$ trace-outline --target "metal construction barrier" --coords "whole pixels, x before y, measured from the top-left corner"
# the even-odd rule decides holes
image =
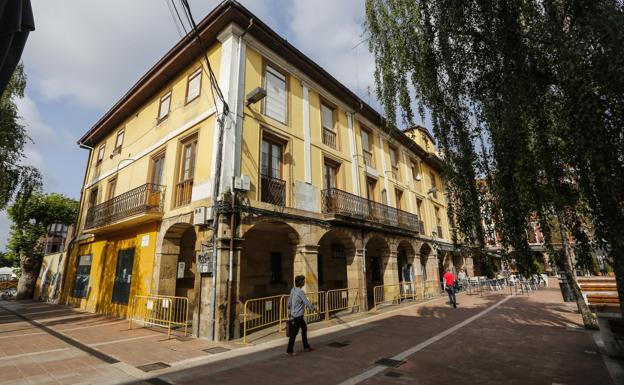
[[[381,285],[373,287],[374,299],[374,307],[384,304],[389,304],[398,303],[399,298],[400,294],[400,284],[392,284],[390,285]]]
[[[328,320],[331,313],[335,313],[341,311],[351,310],[351,312],[355,312],[355,309],[361,310],[361,292],[359,288],[348,288],[344,289],[327,290],[326,294],[326,306],[325,319]]]
[[[310,323],[322,320],[326,311],[326,291],[320,291],[318,292],[307,292],[306,296],[308,299],[319,311],[318,313],[312,312],[306,308],[304,310],[304,316],[306,323]],[[281,332],[283,324],[289,319],[289,311],[288,307],[289,295],[282,295],[280,301],[280,309],[279,329]]]
[[[275,296],[264,297],[245,301],[243,308],[243,343],[246,343],[246,339],[248,332],[253,330],[258,329],[272,325],[281,323],[282,305],[282,299],[285,295],[277,295]]]
[[[374,287],[374,306],[376,307],[382,304],[388,304],[399,303],[405,300],[413,300],[424,299],[427,294],[427,284],[417,284],[411,281],[405,281],[397,284],[385,285],[381,285]]]
[[[153,295],[135,295],[132,300],[129,311],[129,327],[131,330],[134,322],[141,322],[145,326],[157,326],[167,328],[167,334],[169,338],[173,327],[184,327],[184,336],[187,336],[188,330],[189,303],[188,298],[184,297]]]
[[[440,284],[436,281],[426,281],[424,285],[424,289],[423,298],[427,298],[428,299],[433,298],[440,293]]]

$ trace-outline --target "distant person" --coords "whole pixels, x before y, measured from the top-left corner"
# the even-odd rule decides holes
[[[309,302],[302,288],[305,284],[305,278],[303,275],[295,276],[295,285],[292,289],[289,297],[288,308],[290,312],[290,327],[289,340],[287,350],[287,354],[292,356],[296,355],[293,350],[296,337],[300,328],[302,333],[302,339],[304,351],[308,352],[313,350],[310,346],[307,339],[307,327],[304,316],[306,306],[309,310],[319,312],[312,303]]]
[[[449,267],[443,277],[444,285],[449,297],[450,302],[453,306],[455,308],[457,307],[455,291],[455,276],[452,272],[450,268]]]
[[[460,270],[458,274],[458,280],[460,281],[464,281],[467,277],[467,276],[463,269],[460,269]]]

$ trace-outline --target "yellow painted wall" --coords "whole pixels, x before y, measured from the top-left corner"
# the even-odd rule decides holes
[[[165,169],[163,175],[163,183],[166,187],[165,202],[165,210],[172,208],[172,197],[175,186],[175,169],[177,164],[179,140],[191,132],[198,131],[199,135],[195,182],[200,183],[210,177],[212,142],[215,120],[214,115],[174,137],[138,159],[139,155],[157,144],[178,129],[204,113],[212,109],[214,104],[211,96],[209,79],[205,65],[202,74],[200,97],[186,104],[188,76],[201,67],[199,60],[189,66],[133,114],[95,146],[89,164],[87,183],[91,183],[97,175],[112,174],[90,186],[82,198],[88,201],[90,190],[98,186],[98,204],[106,200],[107,186],[110,179],[117,175],[117,182],[114,197],[148,182],[151,156],[163,149],[166,149]],[[172,92],[169,116],[159,123],[157,118],[161,96],[170,91]],[[217,42],[208,52],[208,58],[217,77],[219,73],[221,54],[221,45]],[[113,154],[117,133],[123,127],[125,131],[121,153]],[[96,167],[98,149],[102,143],[106,143],[104,160]],[[82,214],[83,220],[86,213],[86,208]]]
[[[118,252],[125,249],[134,248],[134,256],[129,303],[134,295],[144,295],[149,294],[153,270],[157,236],[157,223],[151,223],[133,229],[133,232],[117,233],[105,238],[96,239],[91,242],[80,245],[74,248],[69,260],[63,294],[64,302],[88,311],[126,317],[127,305],[112,303],[112,297]],[[89,290],[86,298],[74,298],[72,294],[75,278],[76,269],[79,256],[88,254],[92,254],[92,261],[89,282]],[[149,236],[148,246],[142,246],[142,240],[143,236]]]
[[[394,188],[396,187],[403,191],[402,210],[417,213],[416,197],[423,200],[425,215],[422,219],[425,223],[426,235],[431,235],[431,231],[437,228],[434,212],[434,205],[440,207],[444,239],[449,239],[448,220],[446,214],[446,203],[439,171],[434,169],[396,141],[388,139],[386,134],[372,124],[364,124],[356,113],[353,122],[358,169],[360,196],[366,197],[366,178],[361,139],[361,127],[365,126],[371,133],[370,137],[377,176],[375,192],[375,201],[382,202],[381,193],[386,187],[385,179],[388,178],[387,204],[396,208]],[[289,73],[287,77],[288,91],[287,101],[288,109],[288,122],[284,124],[264,115],[262,101],[244,109],[242,174],[251,176],[252,185],[250,199],[259,201],[260,165],[260,143],[263,132],[268,132],[286,141],[283,158],[283,178],[287,183],[287,193],[286,206],[294,207],[293,188],[295,181],[305,181],[305,151],[303,115],[304,102],[302,80]],[[355,192],[355,182],[352,176],[352,158],[347,117],[345,109],[324,98],[321,91],[309,86],[309,109],[311,153],[311,182],[319,191],[323,189],[323,161],[327,157],[341,164],[338,179],[338,188],[351,193]],[[245,80],[243,94],[247,94],[257,87],[263,87],[263,73],[266,64],[273,65],[286,73],[286,70],[271,62],[256,49],[248,47],[246,53]],[[337,149],[324,145],[322,139],[321,113],[320,111],[322,100],[336,108]],[[388,172],[392,170],[389,149],[390,144],[397,149],[398,178],[396,180],[383,170],[382,156]],[[433,142],[417,130],[413,140],[433,152]],[[429,171],[435,172],[438,191],[437,198],[431,197],[425,193],[431,186]],[[415,180],[412,175],[410,162],[412,159],[420,166],[421,181]],[[384,137],[382,150],[380,136]],[[404,159],[403,152],[407,151],[408,156]],[[321,196],[319,192],[318,196],[319,208]]]

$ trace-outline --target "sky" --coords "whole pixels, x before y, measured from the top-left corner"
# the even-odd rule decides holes
[[[57,192],[79,200],[89,150],[78,148],[77,141],[138,79],[181,38],[168,6],[170,0],[32,0],[36,30],[30,34],[22,57],[27,77],[25,98],[17,100],[20,115],[32,141],[26,145],[24,163],[35,166],[42,172],[45,192]],[[368,49],[364,27],[364,0],[238,0],[241,4],[371,105],[379,110],[379,105],[374,96],[374,59]],[[221,1],[215,0],[189,0],[196,22],[202,19]],[[0,251],[5,249],[10,224],[5,212],[0,212]]]

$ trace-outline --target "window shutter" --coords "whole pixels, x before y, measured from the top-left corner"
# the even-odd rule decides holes
[[[286,105],[286,81],[284,76],[271,68],[267,66],[266,77],[266,82],[267,92],[265,110],[266,115],[271,117],[283,123],[286,123],[287,106]]]

